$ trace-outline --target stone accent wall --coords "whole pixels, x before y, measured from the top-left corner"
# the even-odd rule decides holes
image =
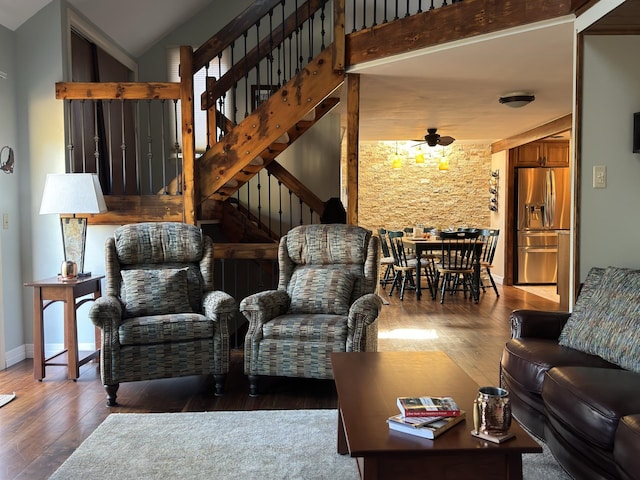
[[[358,211],[359,225],[376,232],[378,228],[395,229],[418,225],[441,228],[456,227],[490,227],[489,192],[489,181],[491,169],[490,144],[469,144],[455,143],[445,148],[422,146],[422,151],[425,155],[425,163],[417,165],[415,161],[416,147],[411,148],[412,142],[391,142],[361,142],[359,153],[359,198]],[[391,165],[391,157],[397,149],[404,158],[402,168],[394,169]],[[443,154],[449,163],[449,171],[442,171],[437,168]]]

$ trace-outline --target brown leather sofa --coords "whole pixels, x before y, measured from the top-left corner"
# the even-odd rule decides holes
[[[501,383],[510,393],[513,415],[520,423],[545,442],[562,467],[576,479],[640,479],[640,374],[620,367],[598,356],[560,345],[558,338],[571,314],[560,312],[547,312],[528,310],[516,310],[510,316],[512,339],[506,343],[501,360],[500,371]],[[628,332],[633,335],[639,332]]]

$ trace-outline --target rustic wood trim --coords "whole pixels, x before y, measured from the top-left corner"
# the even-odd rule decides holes
[[[582,215],[580,198],[582,189],[580,180],[582,173],[582,139],[583,133],[581,128],[576,128],[573,146],[574,153],[572,161],[573,180],[575,187],[574,195],[575,213],[574,211],[573,238],[572,248],[574,253],[572,268],[573,281],[570,285],[569,296],[570,308],[572,308],[577,297],[578,289],[581,279],[580,262],[581,264],[581,251],[580,244],[581,224],[580,220]],[[576,40],[576,102],[574,109],[576,117],[575,122],[575,126],[581,126],[583,115],[584,81],[584,33],[578,33]]]
[[[210,197],[280,136],[296,124],[306,113],[319,104],[337,88],[344,81],[344,75],[333,71],[331,63],[334,45],[330,45],[277,92],[264,102],[220,141],[213,145],[198,161],[201,175],[200,183],[202,191],[200,202]]]
[[[180,98],[180,83],[176,82],[61,82],[57,82],[55,86],[56,90],[56,99],[76,100],[89,99],[109,99],[132,100],[151,100],[155,99],[162,100],[172,100]]]
[[[196,202],[200,197],[199,192],[198,172],[195,167],[194,108],[194,104],[193,75],[183,73],[192,71],[193,48],[189,46],[180,46],[180,53],[181,77],[181,87],[180,96],[181,100],[182,140],[183,173],[184,199],[184,222],[195,225],[198,217]]]
[[[564,116],[523,133],[495,142],[491,146],[491,153],[495,153],[520,146],[564,131],[571,130],[572,126],[572,113]]]
[[[346,184],[347,204],[346,208],[347,212],[347,223],[357,225],[358,221],[358,189],[359,137],[360,93],[360,75],[356,74],[349,74],[347,77],[347,142],[346,151],[347,161]]]
[[[192,67],[191,75],[202,68],[213,59],[246,31],[271,10],[280,4],[282,0],[254,0],[244,11],[237,16],[217,33],[200,46],[194,53]]]
[[[334,21],[334,43],[335,45],[333,61],[333,68],[337,71],[345,71],[346,49],[345,26],[345,0],[334,0],[334,7],[333,11]]]
[[[201,106],[202,110],[215,106],[216,101],[226,92],[232,88],[234,84],[244,78],[247,72],[254,68],[262,59],[272,53],[270,37],[267,36],[260,41],[259,47],[254,47],[247,55],[242,57],[242,61],[232,66],[217,82],[214,78],[209,79],[207,91],[201,94]],[[276,27],[273,32],[272,38],[277,39],[286,38],[291,34],[324,4],[325,0],[310,0],[301,6],[285,20],[283,34],[283,25],[281,24]],[[274,42],[273,49],[277,47]]]
[[[454,41],[563,16],[572,13],[570,0],[547,0],[535,2],[524,0],[515,0],[507,2],[500,2],[493,0],[466,0],[462,2],[428,11],[346,35],[346,62],[348,67],[363,63]]]
[[[278,243],[215,243],[213,251],[214,257],[216,259],[254,260],[277,260],[278,250]]]
[[[571,0],[571,9],[578,17],[582,14],[597,3],[600,1],[598,0]]]
[[[323,212],[324,208],[324,202],[319,198],[301,182],[285,168],[280,164],[274,160],[265,168],[280,181],[291,191],[314,211],[320,216]]]
[[[163,221],[170,221],[183,222],[183,196],[179,195],[104,195],[107,212],[100,214],[91,214],[87,215],[90,225],[118,225],[148,221],[156,222]]]

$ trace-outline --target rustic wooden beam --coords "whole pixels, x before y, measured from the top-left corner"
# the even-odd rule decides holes
[[[214,258],[219,259],[256,260],[254,259],[276,260],[278,253],[278,243],[216,243],[214,246]]]
[[[188,73],[192,74],[204,67],[208,62],[217,57],[220,53],[270,11],[281,3],[281,0],[254,0],[244,11],[237,16],[217,33],[198,48],[194,53],[192,66],[193,70]]]
[[[358,195],[359,129],[360,101],[360,75],[356,74],[349,74],[347,77],[347,141],[346,152],[347,162],[346,167],[347,211],[347,223],[357,225],[358,221]]]
[[[334,50],[333,65],[334,70],[339,71],[345,71],[346,48],[345,29],[345,0],[334,0],[334,42],[335,46]]]
[[[333,71],[331,63],[333,52],[333,46],[329,46],[297,74],[275,94],[264,102],[220,141],[213,145],[198,161],[201,174],[201,202],[211,196],[281,135],[292,127],[307,113],[333,92],[343,82],[344,74]]]
[[[216,81],[212,78],[207,79],[208,84],[207,89],[201,96],[201,109],[206,109],[215,105],[216,101],[236,83],[245,77],[246,73],[254,68],[260,61],[271,53],[271,51],[277,47],[276,41],[286,38],[291,34],[325,3],[325,0],[310,0],[302,5],[285,20],[284,26],[281,24],[276,27],[271,36],[267,36],[255,47],[242,58],[242,61],[232,66],[221,78]],[[273,39],[277,40],[272,42]]]
[[[571,0],[545,0],[533,2],[525,0],[514,0],[506,2],[497,0],[467,0],[459,3],[431,10],[346,35],[346,66],[351,66],[457,40],[559,17],[572,13]]]
[[[496,142],[491,145],[491,153],[495,153],[501,151],[513,148],[562,132],[572,129],[572,113],[562,117],[542,125],[530,130]]]
[[[340,99],[337,97],[329,97],[316,107],[315,112],[315,117],[313,121],[301,121],[296,123],[296,125],[288,130],[289,140],[289,144],[274,143],[258,155],[263,159],[264,163],[260,165],[249,164],[244,167],[233,179],[239,183],[236,187],[223,187],[216,192],[211,198],[219,200],[225,200],[260,171],[264,168],[289,146],[299,138],[310,128],[339,103]]]
[[[148,221],[170,221],[183,222],[183,197],[179,195],[104,195],[107,212],[100,214],[93,214],[87,215],[89,223],[93,225],[118,225]]]
[[[195,225],[198,217],[197,206],[196,202],[200,197],[199,190],[198,173],[195,167],[194,104],[193,75],[181,73],[181,89],[180,93],[181,103],[182,138],[183,175],[184,189],[184,222]],[[180,65],[184,67],[183,72],[191,72],[193,53],[192,47],[183,45],[180,49]]]
[[[55,87],[56,89],[56,99],[78,100],[87,99],[108,99],[131,100],[147,100],[160,99],[171,100],[180,98],[180,83],[176,82],[103,82],[99,83],[93,82],[57,82]]]
[[[324,202],[319,198],[300,181],[280,164],[276,161],[272,161],[266,168],[273,175],[291,191],[314,211],[319,215],[323,214],[324,206]]]

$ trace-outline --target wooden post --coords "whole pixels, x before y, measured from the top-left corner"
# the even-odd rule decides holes
[[[347,172],[346,176],[347,192],[347,223],[357,225],[358,221],[358,161],[359,139],[359,112],[360,74],[347,74],[347,145],[346,149],[347,161]]]
[[[345,46],[346,42],[345,31],[345,0],[334,0],[334,46],[333,67],[334,71],[341,72],[345,70]]]
[[[180,90],[182,125],[182,152],[183,164],[182,177],[184,189],[183,193],[184,209],[184,222],[195,225],[197,220],[196,204],[199,199],[199,182],[195,179],[199,176],[196,170],[195,159],[194,118],[193,57],[193,50],[191,46],[180,46]]]

